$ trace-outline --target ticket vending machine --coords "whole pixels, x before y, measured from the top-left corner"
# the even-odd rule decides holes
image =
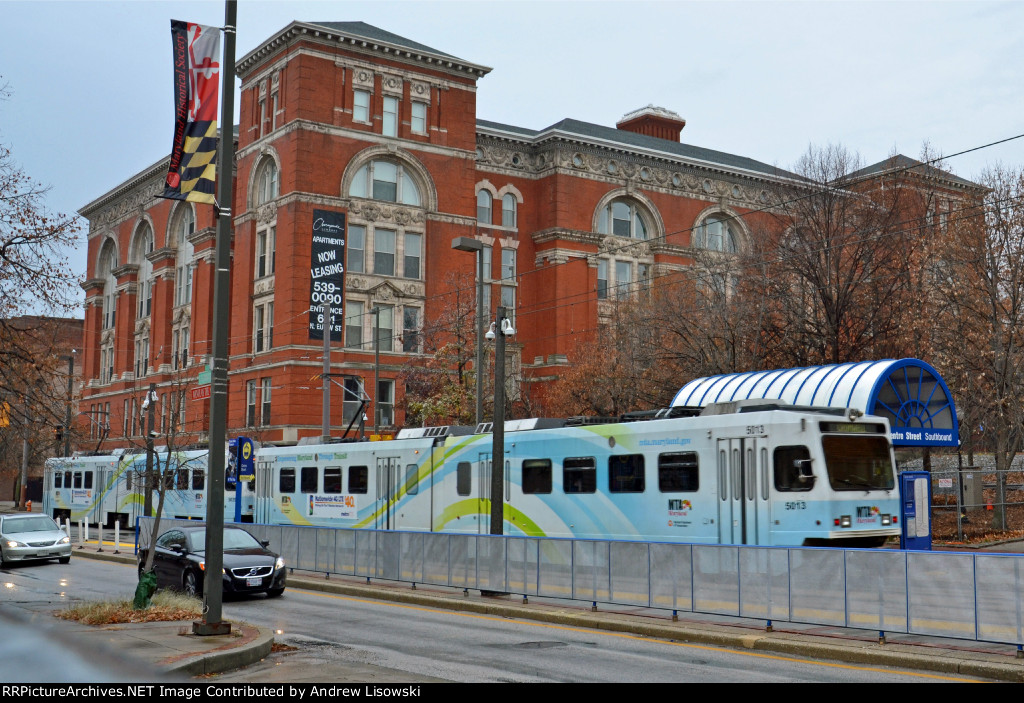
[[[900,548],[908,550],[931,550],[932,546],[930,513],[931,505],[931,474],[925,471],[908,471],[899,474],[899,484],[901,500],[901,513],[902,527]]]

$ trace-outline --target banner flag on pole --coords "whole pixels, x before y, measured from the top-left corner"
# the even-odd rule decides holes
[[[169,170],[161,197],[210,204],[215,203],[216,166],[220,69],[220,29],[176,20],[171,20],[175,105],[175,130]]]

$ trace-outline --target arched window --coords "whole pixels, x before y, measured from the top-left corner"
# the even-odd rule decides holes
[[[625,199],[611,200],[601,213],[598,222],[598,229],[599,233],[639,239],[648,239],[648,227],[639,207],[632,201]]]
[[[736,226],[726,214],[716,214],[708,217],[695,229],[693,240],[693,246],[708,250],[729,253],[735,253],[737,249]]]
[[[112,271],[117,267],[116,249],[112,242],[108,240],[103,246],[97,270],[104,283],[103,302],[103,329],[110,329],[115,326],[116,318],[116,305],[117,295],[116,291],[117,281]]]
[[[479,224],[492,224],[492,218],[493,198],[489,191],[482,189],[477,192],[477,219]]]
[[[511,193],[506,193],[502,199],[502,227],[516,228],[517,212],[517,201],[515,196]]]
[[[133,242],[131,262],[138,265],[137,288],[137,318],[145,318],[150,316],[152,308],[153,268],[147,256],[153,252],[154,246],[153,228],[147,223],[142,223],[137,230]]]
[[[259,206],[272,200],[278,197],[279,191],[279,174],[276,162],[271,158],[268,157],[263,160],[259,167],[256,182],[255,205]]]
[[[419,188],[411,176],[401,163],[376,159],[364,165],[356,172],[350,187],[349,196],[404,204],[419,207],[421,203]]]

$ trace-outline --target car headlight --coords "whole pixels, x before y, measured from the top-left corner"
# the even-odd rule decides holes
[[[66,544],[70,543],[70,539],[67,535],[58,541],[59,544]]]
[[[27,547],[27,545],[18,541],[10,540],[5,541],[5,545],[10,548]]]
[[[285,562],[283,557],[277,557],[275,564],[275,570],[279,570],[285,568]]]
[[[205,572],[205,561],[201,561],[200,560],[199,565],[200,570]],[[226,574],[226,568],[222,568],[222,574]]]

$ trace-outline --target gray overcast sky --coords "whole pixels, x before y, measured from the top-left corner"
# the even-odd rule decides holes
[[[688,121],[681,141],[789,167],[813,144],[839,143],[860,155],[864,165],[883,160],[894,150],[917,158],[925,141],[946,156],[1024,133],[1024,98],[1020,70],[1024,49],[1024,2],[773,2],[591,2],[462,1],[282,2],[239,0],[237,56],[241,57],[291,21],[363,21],[493,70],[479,82],[477,117],[538,130],[566,117],[612,126],[626,112],[652,103],[675,111]],[[0,138],[29,175],[53,187],[47,203],[52,210],[71,213],[169,153],[172,137],[171,18],[218,26],[224,23],[224,2],[0,1],[0,73],[13,95],[0,105]],[[1024,138],[947,160],[957,175],[973,179],[991,165],[1024,166]],[[74,267],[84,276],[84,255],[72,254]]]

